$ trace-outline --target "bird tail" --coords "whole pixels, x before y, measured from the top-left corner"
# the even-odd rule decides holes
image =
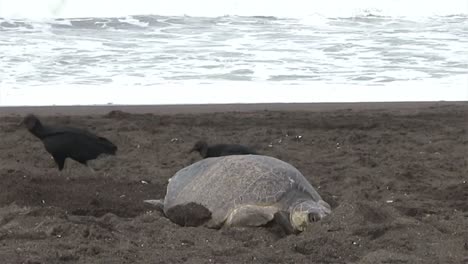
[[[103,147],[104,151],[104,153],[112,155],[116,155],[115,154],[118,149],[116,145],[111,142],[107,139],[103,137],[99,137],[100,142],[102,147]]]

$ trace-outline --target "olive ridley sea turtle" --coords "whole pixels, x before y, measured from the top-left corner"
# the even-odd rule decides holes
[[[177,172],[169,181],[166,195],[164,200],[148,200],[144,201],[158,206],[171,221],[183,226],[193,226],[204,225],[211,228],[219,228],[225,226],[262,226],[274,220],[288,233],[297,233],[305,230],[310,223],[321,219],[331,212],[329,204],[323,200],[313,187],[297,169],[288,163],[272,157],[257,155],[233,155],[227,156],[203,159]]]

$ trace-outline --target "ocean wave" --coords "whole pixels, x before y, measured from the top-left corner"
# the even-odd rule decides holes
[[[142,30],[158,28],[175,27],[200,30],[204,29],[208,30],[214,27],[227,27],[260,26],[289,25],[301,30],[308,26],[341,26],[342,24],[351,25],[377,25],[381,24],[390,26],[394,24],[413,24],[412,20],[407,18],[397,19],[393,17],[367,14],[361,16],[328,18],[320,16],[312,16],[301,18],[283,18],[271,16],[232,16],[210,17],[170,16],[148,15],[133,15],[118,17],[97,17],[75,18],[52,18],[42,19],[12,18],[0,18],[0,31],[30,31],[50,29],[66,29],[68,28],[98,30]],[[456,23],[465,24],[468,19],[468,15],[451,15],[453,16],[435,17],[427,17],[424,22],[432,22],[440,20]]]
[[[244,0],[221,1],[217,0],[200,0],[196,1],[186,0],[173,0],[169,1],[153,0],[102,0],[98,1],[86,0],[0,0],[0,17],[7,18],[26,18],[31,19],[97,17],[126,17],[134,15],[188,16],[203,17],[238,16],[250,16],[292,18],[304,18],[316,16],[328,17],[383,16],[407,17],[412,18],[436,16],[468,15],[468,1],[462,0],[429,1],[421,0],[404,1],[400,0],[383,0],[379,1],[363,0],[348,1],[344,0],[331,0],[324,2],[315,2],[304,0],[277,1],[263,0],[250,1]]]

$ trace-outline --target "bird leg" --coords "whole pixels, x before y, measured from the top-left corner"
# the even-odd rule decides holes
[[[59,173],[59,177],[62,177],[69,173],[67,173],[68,168],[65,168],[65,163],[65,158],[62,157],[58,155],[52,155],[52,158],[57,166],[58,166]],[[65,173],[64,170],[64,168],[65,169]]]
[[[64,166],[60,169],[59,167],[58,173],[58,177],[62,178],[62,177],[67,179],[68,181],[69,179],[69,170],[68,166]]]

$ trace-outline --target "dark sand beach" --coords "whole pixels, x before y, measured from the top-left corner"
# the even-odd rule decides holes
[[[468,102],[422,103],[311,104],[292,104],[180,106],[7,107],[0,110],[0,263],[50,264],[55,263],[352,263],[468,263]],[[249,146],[261,153],[287,161],[299,169],[332,207],[332,214],[299,235],[284,236],[274,227],[214,230],[202,227],[179,227],[142,200],[164,198],[168,180],[178,170],[200,159],[196,153],[186,153],[198,139],[205,139],[212,143],[235,143]],[[61,174],[40,141],[18,124],[26,113],[36,113],[45,123],[78,126],[106,137],[120,147],[116,156],[103,157],[90,163],[96,173],[69,159]]]

